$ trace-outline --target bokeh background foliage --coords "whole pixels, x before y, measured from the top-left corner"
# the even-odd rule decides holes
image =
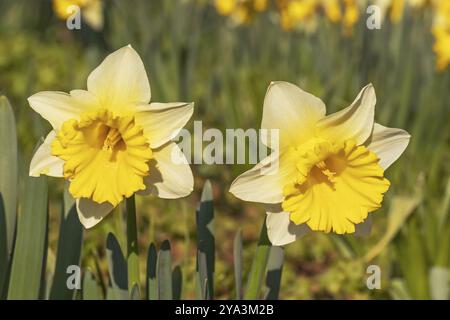
[[[0,297],[5,298],[184,298],[242,298],[255,253],[269,250],[263,242],[255,251],[264,217],[264,206],[239,201],[227,192],[233,178],[252,165],[194,165],[195,192],[185,200],[171,201],[137,197],[140,286],[130,288],[128,284],[125,209],[120,207],[96,228],[83,232],[73,209],[73,201],[64,191],[64,182],[51,178],[28,179],[28,165],[37,140],[51,128],[28,106],[26,98],[37,91],[85,88],[87,75],[109,52],[130,43],[142,57],[150,78],[153,101],[196,101],[194,119],[202,119],[204,128],[259,128],[264,93],[271,80],[283,80],[292,82],[324,99],[329,113],[347,106],[365,84],[372,82],[377,92],[376,121],[384,125],[403,128],[411,133],[412,139],[404,155],[386,173],[392,184],[382,208],[373,214],[373,231],[370,237],[361,238],[313,233],[282,250],[271,248],[267,272],[260,297],[275,298],[278,294],[278,282],[283,261],[280,295],[283,299],[350,298],[417,299],[448,298],[450,235],[449,209],[450,193],[450,69],[436,71],[432,37],[433,11],[426,6],[414,10],[406,8],[399,20],[384,19],[381,30],[367,30],[364,7],[360,7],[360,16],[349,32],[323,15],[316,16],[315,28],[286,28],[277,20],[276,5],[269,1],[264,10],[239,23],[217,12],[215,1],[151,0],[103,1],[100,13],[104,22],[103,26],[83,24],[81,30],[68,30],[64,21],[56,15],[51,1],[0,0],[0,95],[0,200]],[[83,272],[83,290],[74,293],[65,286],[67,264],[81,264]],[[381,290],[368,290],[366,286],[366,267],[371,264],[379,265],[382,272]],[[206,178],[211,180],[203,194],[203,215],[195,213]]]

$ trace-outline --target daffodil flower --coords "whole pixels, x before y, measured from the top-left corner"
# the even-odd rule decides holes
[[[138,192],[145,194],[154,194],[162,198],[177,198],[186,196],[193,190],[193,176],[187,160],[180,163],[181,150],[172,140],[191,117],[193,112],[193,103],[150,103],[151,91],[144,65],[136,51],[130,46],[126,46],[109,55],[87,78],[87,90],[73,90],[69,93],[46,91],[35,94],[28,99],[30,106],[51,124],[53,128],[35,154],[30,164],[30,176],[37,176],[43,174],[55,177],[63,177],[70,182],[69,191],[76,200],[79,218],[84,227],[90,228],[97,224],[123,200]],[[178,161],[173,161],[175,154]]]
[[[318,98],[287,82],[274,82],[269,86],[264,102],[262,129],[279,129],[279,141],[278,152],[273,152],[253,168],[239,176],[233,183],[230,190],[236,196],[244,200],[268,204],[266,224],[270,241],[275,245],[285,245],[309,231],[334,232],[338,234],[353,233],[367,218],[369,213],[380,208],[384,194],[388,189],[390,184],[383,172],[404,152],[411,136],[404,130],[385,127],[374,122],[374,115],[376,100],[374,88],[370,85],[365,86],[350,106],[331,115],[326,115],[326,105]],[[272,139],[262,135],[262,140],[268,147],[272,147]]]

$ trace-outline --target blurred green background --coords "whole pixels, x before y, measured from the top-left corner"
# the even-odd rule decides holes
[[[330,18],[323,7],[315,7],[311,16],[297,16],[292,28],[283,23],[283,1],[260,1],[261,8],[251,1],[240,1],[230,9],[215,1],[162,0],[102,1],[93,17],[83,19],[81,30],[68,30],[65,21],[52,1],[0,0],[0,92],[10,99],[16,116],[19,142],[20,175],[26,177],[34,145],[51,127],[29,108],[26,98],[34,93],[45,90],[64,91],[85,87],[88,74],[111,52],[130,43],[142,57],[150,79],[153,101],[195,101],[194,120],[203,120],[203,128],[259,128],[265,91],[271,81],[282,80],[293,82],[325,101],[328,114],[347,106],[366,83],[373,83],[377,94],[376,121],[384,125],[406,129],[412,136],[410,144],[404,154],[386,173],[392,184],[381,209],[374,213],[373,233],[368,238],[314,233],[286,247],[280,298],[285,299],[371,299],[438,298],[442,286],[448,285],[450,241],[449,200],[450,196],[450,68],[437,70],[432,31],[436,10],[431,4],[415,7],[404,6],[401,17],[394,18],[387,12],[380,30],[367,30],[365,9],[369,1],[353,1],[359,13],[350,25]],[[145,248],[152,242],[159,244],[165,239],[171,239],[174,264],[180,264],[184,277],[183,298],[194,298],[195,249],[195,210],[204,181],[210,179],[213,185],[216,222],[216,297],[234,298],[233,257],[233,239],[238,229],[242,229],[244,240],[244,271],[249,269],[265,214],[263,205],[242,202],[228,193],[228,187],[236,176],[252,165],[193,165],[195,188],[193,195],[181,200],[165,200],[138,197],[138,222],[140,247]],[[106,278],[105,241],[108,231],[117,229],[120,214],[115,212],[96,228],[85,232],[83,246],[83,267],[90,267]],[[51,178],[50,183],[50,232],[47,270],[52,271],[59,226],[60,198],[65,182]],[[372,264],[380,265],[382,273],[381,290],[368,290],[366,268]],[[89,0],[80,0],[81,12],[89,11]],[[343,19],[350,1],[342,1]],[[192,119],[187,128],[192,129]]]

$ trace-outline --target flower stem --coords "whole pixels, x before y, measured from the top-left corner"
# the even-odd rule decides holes
[[[271,246],[271,244],[268,238],[267,233],[266,221],[264,220],[256,252],[252,264],[247,284],[247,289],[244,296],[244,300],[253,300],[258,299],[261,289],[262,284],[266,270],[268,260]]]
[[[127,253],[128,275],[128,289],[130,293],[136,283],[139,287],[139,260],[138,251],[137,232],[136,213],[135,200],[134,195],[126,200],[126,204],[127,236]]]

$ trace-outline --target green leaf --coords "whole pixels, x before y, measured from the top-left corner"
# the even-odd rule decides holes
[[[84,275],[83,284],[82,295],[83,293],[83,300],[102,300],[102,296],[100,287],[99,287],[95,278],[91,270],[87,269]]]
[[[162,244],[158,256],[157,267],[159,300],[173,300],[172,282],[171,259],[171,250],[169,241],[165,240]]]
[[[68,288],[66,283],[68,275],[67,274],[67,268],[72,265],[80,266],[80,262],[83,238],[83,227],[79,220],[74,199],[70,195],[66,187],[64,195],[63,204],[61,212],[61,219],[57,253],[56,259],[54,279],[50,295],[50,299],[55,300],[72,300],[76,291]]]
[[[127,225],[127,254],[128,276],[128,287],[130,291],[130,296],[135,283],[139,288],[139,260],[138,249],[137,230],[136,213],[135,200],[134,196],[129,197],[131,198],[126,199],[125,204],[126,215]]]
[[[152,243],[149,247],[147,261],[147,277],[146,275],[147,299],[149,300],[158,300],[158,294],[157,271],[157,253],[156,246]]]
[[[397,196],[393,198],[391,203],[388,218],[388,222],[387,229],[384,235],[376,245],[368,252],[364,258],[365,261],[370,261],[382,252],[395,236],[408,218],[421,202],[421,197],[415,196],[408,197],[404,196]]]
[[[13,111],[7,97],[0,96],[0,192],[0,297],[3,289],[7,285],[6,280],[12,252],[16,223],[17,203],[18,181],[18,170],[17,165],[18,161],[17,154],[17,144],[15,120]]]
[[[412,299],[405,282],[403,279],[397,279],[392,279],[390,284],[389,293],[394,300],[410,300]]]
[[[48,193],[47,178],[44,176],[38,178],[28,177],[27,179],[23,202],[18,220],[17,233],[17,237],[12,264],[11,275],[8,294],[8,299],[38,299],[39,295],[44,263],[44,258],[46,254],[46,241],[48,217],[47,211],[48,199]]]
[[[206,260],[206,274],[208,286],[208,296],[213,299],[214,293],[214,282],[215,260],[215,247],[214,224],[214,217],[213,200],[212,187],[210,181],[206,180],[201,197],[201,202],[198,210],[197,211],[197,234],[198,250],[200,255],[204,255]],[[198,264],[197,269],[198,271]]]
[[[128,291],[127,264],[117,239],[113,233],[109,233],[107,237],[106,252],[108,262],[109,274],[114,299],[119,300],[128,300],[129,296]]]
[[[395,243],[397,251],[396,256],[398,262],[399,268],[403,275],[409,292],[413,299],[430,299],[429,268],[427,261],[427,255],[423,238],[421,235],[420,227],[420,223],[416,217],[413,217],[406,227],[404,232]]]
[[[267,267],[266,284],[267,288],[268,286],[268,291],[266,297],[267,300],[277,300],[279,295],[281,280],[283,266],[284,260],[284,249],[281,247],[277,247],[273,246],[270,250],[269,258]]]
[[[206,254],[202,252],[198,251],[197,256],[197,288],[196,296],[197,294],[197,299],[205,300],[209,300],[210,298],[208,280],[208,274]]]
[[[172,274],[172,285],[173,299],[176,300],[181,300],[182,288],[183,279],[181,269],[179,266],[176,266],[173,271]]]
[[[240,229],[236,234],[234,241],[233,251],[234,263],[235,284],[236,288],[236,299],[238,300],[242,300],[243,296],[242,280],[243,268],[243,259],[242,236],[242,232]]]
[[[355,258],[355,253],[353,249],[349,240],[345,237],[341,235],[335,234],[330,234],[329,236],[336,248],[342,256],[346,259],[350,260]],[[366,219],[371,219],[370,216]]]
[[[260,293],[268,261],[271,245],[267,235],[267,229],[265,220],[264,220],[258,244],[251,268],[247,284],[246,293],[245,291],[244,299],[249,300],[254,300],[259,298]]]

